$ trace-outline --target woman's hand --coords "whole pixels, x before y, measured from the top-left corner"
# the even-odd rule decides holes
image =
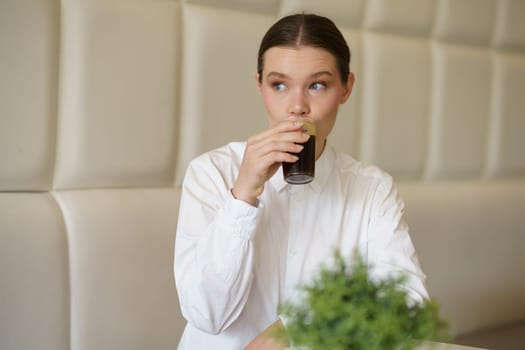
[[[246,346],[244,350],[282,350],[286,349],[289,345],[274,339],[273,335],[277,330],[278,328],[282,328],[284,327],[281,321],[278,320],[267,328],[267,329],[260,334],[251,342]]]
[[[262,194],[265,182],[269,180],[276,172],[282,162],[296,162],[298,157],[290,153],[298,153],[304,147],[295,143],[305,143],[310,136],[302,130],[303,120],[296,118],[287,118],[274,126],[248,139],[246,148],[241,165],[240,170],[232,191],[234,197],[255,206],[257,202],[257,198]]]

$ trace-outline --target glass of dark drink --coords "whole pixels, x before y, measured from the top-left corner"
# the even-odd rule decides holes
[[[313,180],[315,171],[315,150],[316,128],[314,122],[309,118],[304,118],[303,129],[311,136],[306,142],[300,144],[304,147],[301,152],[295,154],[299,159],[294,163],[283,162],[282,167],[285,181],[291,184],[307,184]]]

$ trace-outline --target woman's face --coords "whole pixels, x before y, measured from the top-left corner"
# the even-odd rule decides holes
[[[262,78],[257,75],[258,87],[268,114],[269,122],[271,126],[290,116],[309,116],[315,121],[317,129],[316,144],[316,156],[319,157],[323,149],[325,141],[334,126],[339,105],[344,103],[350,95],[354,81],[354,74],[350,73],[346,84],[342,83],[334,56],[326,50],[308,46],[302,46],[298,48],[286,47],[273,47],[265,51]]]

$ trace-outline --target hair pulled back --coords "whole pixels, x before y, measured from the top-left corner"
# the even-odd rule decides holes
[[[257,70],[259,74],[259,81],[262,81],[262,73],[264,66],[264,55],[267,50],[273,47],[292,47],[309,46],[323,49],[329,52],[335,57],[338,70],[343,83],[347,83],[350,69],[351,52],[342,34],[336,26],[330,19],[319,15],[302,13],[287,16],[282,18],[270,27],[264,36],[261,42],[258,53]]]

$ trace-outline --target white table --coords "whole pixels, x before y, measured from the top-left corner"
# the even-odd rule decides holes
[[[440,343],[426,343],[416,349],[419,350],[470,350],[474,350],[476,349],[481,350],[481,348],[478,348],[466,346],[452,344]]]
[[[464,346],[460,345],[443,343],[429,342],[430,343],[425,343],[417,348],[417,350],[488,350],[490,349],[485,349],[474,347]],[[285,350],[306,350],[303,348],[299,348],[296,347],[292,348],[288,348]]]

